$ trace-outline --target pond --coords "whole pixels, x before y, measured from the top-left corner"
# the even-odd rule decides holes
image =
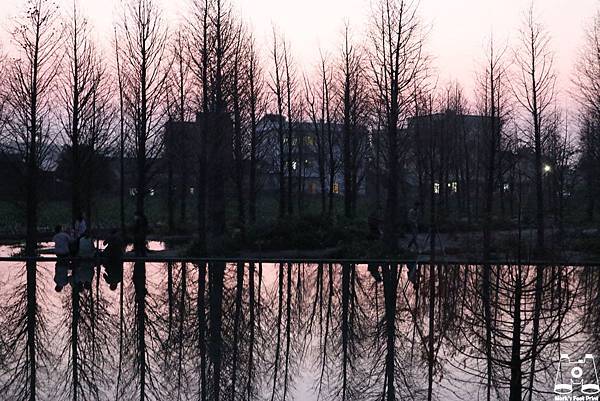
[[[600,271],[595,266],[461,265],[430,265],[323,263],[198,262],[174,261],[169,263],[147,262],[124,263],[124,281],[112,292],[106,283],[101,265],[96,268],[91,290],[66,288],[58,294],[53,287],[54,262],[25,263],[16,261],[0,263],[0,387],[7,400],[28,399],[33,391],[39,400],[211,400],[216,399],[235,400],[392,400],[504,400],[508,399],[553,400],[557,390],[569,395],[599,395],[595,359],[599,349]],[[36,310],[28,309],[27,272],[35,271]],[[146,294],[132,283],[133,269],[145,272]]]

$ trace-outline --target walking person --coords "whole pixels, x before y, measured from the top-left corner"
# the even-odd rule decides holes
[[[420,249],[418,241],[419,229],[419,225],[421,205],[419,202],[415,202],[413,206],[408,213],[408,221],[409,225],[412,235],[411,239],[407,247],[409,249],[413,246],[417,247],[417,252],[420,252]]]
[[[55,269],[54,281],[56,282],[55,291],[60,292],[68,282],[68,275],[70,250],[69,245],[72,240],[71,236],[66,232],[65,232],[60,224],[55,227],[55,233],[53,238],[55,254],[57,258]]]

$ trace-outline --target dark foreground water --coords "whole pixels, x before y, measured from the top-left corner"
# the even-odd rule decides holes
[[[600,272],[596,267],[532,266],[419,265],[413,283],[409,282],[405,265],[387,265],[378,268],[385,282],[377,284],[366,265],[343,264],[175,263],[140,263],[135,269],[146,272],[146,295],[132,283],[133,263],[125,263],[124,283],[112,292],[97,269],[91,290],[78,292],[67,286],[61,293],[54,292],[54,263],[46,262],[29,267],[30,284],[35,270],[35,294],[28,290],[26,265],[22,262],[0,263],[0,400],[29,399],[33,392],[39,400],[235,400],[443,400],[555,400],[555,384],[572,385],[571,396],[584,396],[581,384],[592,397],[598,380],[594,362],[599,350]],[[34,294],[37,308],[28,308],[28,301]],[[561,353],[569,356],[558,364]]]

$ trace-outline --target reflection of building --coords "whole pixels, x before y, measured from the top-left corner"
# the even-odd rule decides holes
[[[325,190],[329,190],[330,183],[329,170],[329,143],[332,147],[335,173],[332,187],[334,193],[340,194],[344,192],[342,148],[342,125],[332,123],[329,131],[332,135],[329,135],[325,124],[308,122],[294,122],[292,129],[292,168],[295,182],[297,186],[299,176],[302,178],[304,191],[310,194],[320,193],[321,189],[319,165],[319,153],[323,162],[325,181]],[[261,139],[261,146],[258,153],[260,154],[264,164],[261,172],[264,184],[263,188],[268,191],[279,190],[279,159],[280,155],[278,125],[279,127],[279,115],[267,114],[259,122],[257,126],[257,132]],[[288,140],[288,122],[281,116],[283,124],[284,158],[285,162],[284,175],[288,177],[288,156],[287,152]],[[358,193],[364,193],[364,166],[358,165]],[[361,146],[366,138],[365,133],[361,139]]]

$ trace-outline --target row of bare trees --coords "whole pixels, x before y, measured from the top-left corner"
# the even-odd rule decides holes
[[[343,186],[343,215],[355,217],[361,188],[375,193],[374,207],[384,206],[384,236],[388,249],[396,249],[399,227],[406,219],[410,200],[428,201],[433,226],[438,214],[451,215],[449,200],[456,181],[460,215],[480,219],[488,228],[497,208],[496,195],[501,196],[501,210],[516,198],[515,182],[506,179],[509,153],[516,158],[522,150],[531,149],[533,160],[523,170],[524,183],[533,182],[537,249],[545,248],[546,211],[551,210],[558,225],[562,227],[568,182],[574,165],[575,144],[557,100],[549,34],[539,22],[533,7],[527,11],[515,48],[502,48],[492,39],[486,47],[486,61],[477,77],[474,101],[470,105],[460,86],[441,88],[436,86],[430,55],[425,51],[426,32],[415,2],[400,0],[381,0],[375,4],[365,41],[355,39],[349,25],[345,28],[337,54],[322,54],[316,68],[300,68],[284,35],[274,29],[270,53],[264,58],[252,32],[227,0],[191,0],[185,18],[171,30],[156,3],[150,0],[127,1],[115,26],[115,57],[104,54],[77,2],[63,17],[51,2],[33,0],[14,28],[12,58],[3,58],[3,146],[6,154],[17,154],[25,163],[14,163],[24,179],[28,243],[35,243],[37,227],[38,177],[48,159],[50,145],[66,145],[73,221],[83,210],[91,218],[99,159],[109,152],[120,155],[122,172],[127,155],[135,159],[135,209],[141,216],[163,151],[162,133],[166,121],[190,121],[196,112],[226,116],[231,123],[231,165],[219,169],[221,178],[231,180],[236,206],[237,226],[243,229],[256,222],[260,189],[270,164],[277,176],[279,217],[306,212],[307,153],[315,153],[322,214],[334,214],[337,194]],[[195,186],[198,241],[204,249],[213,219],[223,221],[222,202],[210,200],[224,191],[206,190],[222,181],[206,174],[212,170],[206,154],[212,139],[229,135],[221,123],[204,129],[198,155],[188,155],[189,149],[180,149],[180,182],[167,190],[170,229],[175,226],[174,211],[178,203],[180,223],[189,220],[188,186]],[[589,213],[594,213],[595,85],[594,30],[590,31],[578,65],[575,82],[582,111],[581,169],[587,178]],[[459,117],[449,124],[452,135],[429,140],[424,128],[413,137],[414,122],[450,110]],[[470,113],[481,115],[476,155],[470,155],[469,140],[460,118]],[[273,137],[268,139],[260,122],[265,113],[275,114]],[[121,175],[121,226],[125,224],[123,171]],[[302,121],[310,121],[312,138],[306,138]],[[490,234],[485,232],[484,248],[490,248]],[[433,194],[436,182],[440,187],[440,200]],[[415,178],[419,183],[418,194],[412,194]],[[112,67],[102,60],[113,59]],[[509,68],[507,58],[516,60]],[[218,230],[209,235],[224,235]]]

